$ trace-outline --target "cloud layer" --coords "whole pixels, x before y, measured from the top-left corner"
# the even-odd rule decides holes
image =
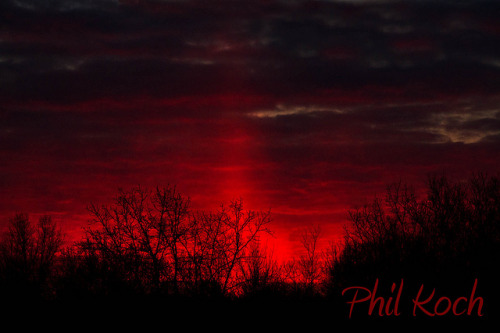
[[[273,209],[276,228],[293,241],[297,230],[307,224],[320,224],[335,238],[348,210],[384,190],[386,184],[401,179],[413,182],[423,181],[428,173],[442,172],[461,178],[473,171],[498,172],[500,140],[500,5],[493,1],[179,1],[43,1],[11,0],[0,3],[0,183],[2,224],[16,211],[54,214],[75,235],[86,219],[85,207],[90,201],[109,200],[118,187],[174,183],[202,209],[241,195],[253,209]]]

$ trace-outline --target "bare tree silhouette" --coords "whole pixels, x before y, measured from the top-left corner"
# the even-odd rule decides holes
[[[220,209],[214,212],[198,212],[192,215],[190,227],[185,237],[180,241],[184,250],[185,260],[189,267],[187,271],[189,277],[188,281],[197,289],[208,287],[214,291],[214,287],[220,288],[219,292],[222,294],[240,292],[244,279],[241,268],[249,260],[253,260],[256,253],[251,251],[251,247],[258,241],[261,233],[271,233],[267,226],[271,221],[269,212],[244,211],[242,199],[230,203],[229,207],[221,205]]]
[[[301,242],[305,250],[305,254],[300,257],[298,263],[300,273],[307,289],[311,290],[318,284],[320,279],[322,276],[322,267],[321,269],[322,261],[321,254],[318,249],[318,240],[322,230],[318,227],[312,227],[304,230],[302,235]]]
[[[334,294],[348,286],[359,284],[372,285],[376,278],[392,283],[401,279],[422,283],[427,281],[452,295],[459,290],[461,285],[478,277],[493,299],[498,293],[495,280],[499,277],[496,267],[498,263],[497,256],[500,250],[500,184],[498,178],[477,173],[467,181],[453,182],[443,176],[432,176],[428,178],[426,195],[419,199],[413,189],[398,182],[388,187],[385,200],[374,199],[372,203],[349,213],[350,223],[345,230],[345,243],[343,249],[335,255],[330,265],[330,279],[329,286]]]
[[[93,223],[86,231],[86,240],[80,244],[83,253],[103,262],[114,269],[123,280],[138,286],[148,292],[163,292],[175,294],[197,291],[223,295],[238,292],[243,282],[241,267],[253,254],[248,250],[263,232],[270,232],[267,226],[270,221],[270,213],[244,211],[242,200],[233,201],[227,208],[223,205],[216,212],[191,212],[189,205],[189,200],[180,195],[174,187],[164,187],[151,191],[140,188],[135,188],[128,192],[121,190],[113,205],[93,205],[89,207]]]
[[[292,289],[296,297],[307,296],[305,297],[315,296],[321,292],[320,288],[325,275],[325,251],[320,251],[318,243],[321,235],[321,229],[317,226],[310,226],[303,229],[300,235],[300,242],[303,252],[285,263],[282,268],[284,279]]]
[[[273,259],[273,255],[257,241],[258,242],[253,242],[249,250],[249,255],[247,260],[241,262],[240,267],[243,279],[242,293],[247,297],[276,297],[283,291],[282,289],[284,281],[281,267],[275,259]]]
[[[19,214],[10,220],[9,227],[0,244],[0,274],[5,293],[14,297],[25,296],[41,297],[43,294],[50,293],[49,286],[50,279],[56,264],[56,255],[62,247],[63,239],[62,232],[52,220],[50,216],[42,216],[36,225],[32,225],[27,215],[23,214]]]

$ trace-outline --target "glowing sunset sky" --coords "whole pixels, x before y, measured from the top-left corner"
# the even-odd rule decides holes
[[[216,208],[220,202],[242,196],[248,209],[271,209],[274,221],[272,226],[281,242],[295,241],[302,227],[319,224],[330,238],[338,237],[349,210],[384,192],[386,184],[399,180],[420,184],[429,173],[443,173],[464,178],[474,171],[497,173],[500,159],[500,6],[497,1],[376,1],[230,1],[2,0],[0,4],[0,222],[2,229],[14,213],[51,214],[69,235],[76,237],[88,218],[86,207],[90,202],[110,202],[119,187],[176,184],[180,191],[191,198],[194,208]]]

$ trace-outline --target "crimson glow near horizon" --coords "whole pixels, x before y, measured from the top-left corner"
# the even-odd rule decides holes
[[[241,196],[249,209],[272,211],[273,225],[281,252],[294,252],[302,228],[320,224],[325,239],[338,240],[349,209],[362,205],[376,195],[382,195],[387,184],[401,180],[420,186],[428,174],[443,173],[460,179],[476,171],[498,174],[500,143],[500,5],[494,2],[404,1],[258,1],[240,2],[218,1],[49,1],[10,0],[0,3],[0,194],[0,228],[4,228],[14,213],[49,214],[61,224],[72,240],[79,237],[88,217],[86,207],[90,202],[109,203],[119,188],[173,184],[192,201],[194,208],[215,209],[219,204]]]

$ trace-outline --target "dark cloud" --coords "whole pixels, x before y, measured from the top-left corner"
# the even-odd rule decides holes
[[[241,195],[256,208],[274,208],[277,228],[294,230],[306,223],[322,223],[336,233],[348,209],[383,191],[387,183],[400,179],[419,182],[429,173],[442,172],[459,177],[472,171],[498,172],[500,64],[500,5],[494,1],[280,1],[246,2],[220,1],[43,1],[11,0],[0,3],[0,150],[3,162],[0,166],[0,215],[5,218],[17,210],[53,214],[74,231],[85,221],[85,206],[92,200],[108,200],[116,188],[140,184],[177,183],[201,208]]]

